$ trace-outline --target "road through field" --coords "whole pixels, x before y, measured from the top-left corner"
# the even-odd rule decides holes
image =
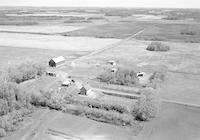
[[[133,38],[140,34],[144,31],[144,30],[145,29],[141,30],[138,32],[132,35],[127,38],[120,41],[116,43],[108,45],[105,47],[92,52],[87,55],[80,57],[76,59],[71,62],[71,66],[75,66],[78,60],[79,61],[85,59],[93,55],[98,54],[106,50],[114,48],[119,46],[127,41],[128,41]]]

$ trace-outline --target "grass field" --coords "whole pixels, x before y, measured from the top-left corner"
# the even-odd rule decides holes
[[[108,45],[111,44],[115,43],[119,41],[118,39],[101,39],[89,37],[68,37],[53,35],[46,35],[28,34],[8,33],[0,33],[0,45],[3,46],[17,47],[30,48],[47,49],[60,50],[79,51],[90,51],[99,49]]]
[[[66,32],[75,30],[80,29],[85,27],[79,26],[69,26],[59,25],[61,26],[56,25],[48,26],[44,25],[28,26],[29,25],[25,26],[9,26],[3,25],[5,26],[0,26],[0,32],[19,32],[24,33],[22,32],[29,33],[45,33],[50,34],[59,33],[65,31],[66,31]]]
[[[102,25],[94,26],[72,32],[62,33],[62,35],[67,36],[87,36],[101,38],[117,38],[122,39],[130,36],[134,34],[143,29],[144,28],[135,23],[109,23],[111,24],[106,24]]]
[[[180,105],[163,103],[161,108],[160,117],[159,117],[153,121],[155,122],[150,122],[150,128],[151,128],[148,134],[149,135],[143,135],[141,139],[144,140],[179,140],[180,138],[183,140],[198,140],[200,136],[199,132],[200,130],[200,124],[199,120],[200,110],[198,109],[187,107],[182,106]]]
[[[63,56],[66,57],[67,60],[71,60],[86,54],[89,52],[68,51],[58,50],[36,49],[32,48],[21,48],[14,47],[0,46],[0,68],[6,67],[9,65],[16,64],[20,63],[24,61],[30,61],[34,60],[35,61],[39,61],[39,62],[48,64],[48,61],[52,58],[59,56]]]
[[[95,64],[95,60],[96,62],[97,63],[104,64],[109,60],[115,60],[119,66],[133,67],[133,68],[137,66],[142,67],[144,67],[148,65],[157,66],[161,66],[165,67],[170,70],[175,71],[190,73],[194,73],[198,74],[200,72],[199,69],[200,64],[199,63],[199,44],[191,43],[182,43],[162,42],[165,44],[169,46],[170,46],[171,50],[167,52],[157,52],[147,51],[146,48],[150,42],[146,41],[132,40],[133,41],[128,41],[124,43],[117,47],[110,50],[109,49],[100,54],[93,56],[88,57],[88,60],[83,60],[84,63],[84,61]]]
[[[137,39],[148,40],[169,41],[193,42],[196,43],[200,42],[199,38],[200,36],[200,25],[198,24],[194,24],[174,23],[149,21],[145,21],[141,22],[142,21],[139,21],[135,22],[122,22],[124,23],[115,22],[103,25],[100,25],[86,28],[66,33],[62,33],[62,35],[69,36],[86,36],[102,38],[125,38],[139,31],[144,29],[144,31],[136,37]],[[180,33],[184,31],[192,32],[196,32],[195,33],[194,35],[185,35]]]

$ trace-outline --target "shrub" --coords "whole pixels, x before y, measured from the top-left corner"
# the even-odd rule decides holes
[[[165,74],[162,72],[157,71],[155,72],[150,76],[149,80],[152,81],[157,79],[158,80],[162,81],[162,83],[165,79]]]
[[[9,110],[8,104],[6,100],[0,99],[0,116],[7,114]]]
[[[28,62],[24,63],[14,66],[8,68],[7,73],[7,77],[8,81],[19,83],[21,83],[21,82],[35,78],[37,76],[41,76],[45,71],[45,66],[41,65],[43,64],[32,62]]]
[[[161,43],[162,42],[151,42],[151,44],[149,44],[147,48],[146,49],[146,50],[153,51],[169,51],[170,49],[170,47]]]
[[[30,114],[32,111],[32,109],[23,109],[19,110],[16,110],[12,112],[7,114],[7,115],[2,116],[0,119],[0,128],[4,129],[7,132],[16,130],[17,126],[19,123],[19,122],[23,121],[23,117],[26,115]]]
[[[138,83],[138,79],[136,74],[133,70],[123,69],[118,69],[118,71],[114,73],[112,73],[109,71],[107,71],[97,77],[98,80],[100,80],[100,82],[105,82],[109,84],[124,85],[128,86],[133,85],[137,83]]]
[[[150,76],[148,86],[154,88],[155,89],[159,87],[162,82],[164,82],[165,78],[165,74],[162,72],[157,71],[155,72]]]
[[[156,116],[158,112],[160,103],[159,102],[159,96],[157,92],[155,92],[157,91],[150,88],[148,88],[146,89],[141,90],[141,95],[142,95],[140,99],[139,99],[137,103],[133,108],[133,116],[135,116],[136,120],[145,121]]]
[[[8,112],[9,111],[11,111],[15,108],[14,107],[16,100],[16,95],[20,93],[18,92],[20,92],[18,86],[17,88],[17,84],[10,82],[3,82],[1,83],[0,84],[0,98],[6,101],[9,108]]]
[[[86,108],[84,111],[85,116],[88,118],[98,121],[102,122],[109,123],[117,125],[121,125],[125,126],[126,125],[130,125],[131,127],[134,118],[130,115],[126,114],[121,114],[116,112],[108,111],[101,110],[97,109],[94,109]]]
[[[183,30],[185,31],[181,31],[180,34],[183,35],[192,35],[190,36],[195,35],[196,35],[196,32],[195,31],[187,30]]]
[[[79,116],[84,114],[84,111],[83,106],[78,105],[74,105],[68,104],[64,106],[63,111],[64,112],[70,113],[71,114]]]
[[[172,16],[174,15],[170,15],[162,19],[169,20],[179,20],[179,17],[176,15]]]

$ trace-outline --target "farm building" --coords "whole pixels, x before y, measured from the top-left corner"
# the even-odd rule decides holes
[[[112,68],[111,71],[113,73],[117,72],[118,69],[116,68]]]
[[[63,86],[67,86],[68,87],[72,82],[72,80],[71,79],[67,79],[63,81],[61,85]]]
[[[114,66],[116,65],[116,62],[113,60],[109,60],[107,63]]]
[[[51,59],[49,62],[49,66],[54,67],[56,67],[60,65],[65,63],[65,58],[63,56],[59,56],[59,57]]]
[[[137,75],[137,77],[141,77],[145,76],[145,72],[138,72]]]

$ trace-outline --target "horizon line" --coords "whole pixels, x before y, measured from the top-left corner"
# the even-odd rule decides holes
[[[144,9],[199,9],[200,11],[200,8],[188,7],[141,7],[137,6],[139,7],[135,6],[136,7],[129,6],[131,7],[127,6],[31,6],[25,5],[27,6],[23,5],[22,6],[18,5],[14,6],[15,5],[0,5],[0,7],[25,7],[29,8],[27,7],[36,8],[61,8],[59,7],[64,8],[115,8],[130,9],[139,9],[137,8]]]

